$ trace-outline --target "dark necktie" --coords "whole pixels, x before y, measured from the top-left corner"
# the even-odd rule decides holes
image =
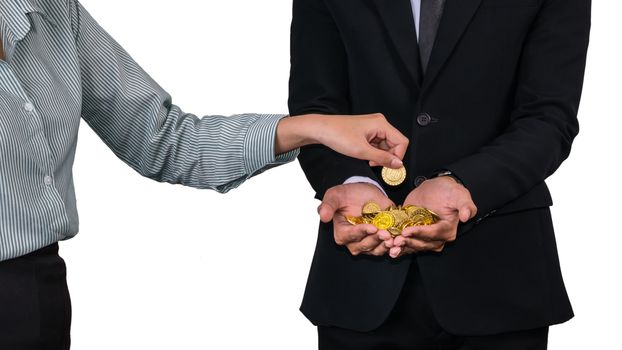
[[[419,44],[418,42],[422,68],[424,73],[426,72],[432,50],[443,11],[445,0],[421,0]]]

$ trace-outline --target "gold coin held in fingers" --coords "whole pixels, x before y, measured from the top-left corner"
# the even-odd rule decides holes
[[[390,214],[386,212],[381,212],[376,216],[372,222],[373,225],[382,230],[386,230],[394,225],[395,221],[393,216]]]
[[[375,214],[381,211],[382,210],[378,203],[371,201],[365,204],[362,209],[362,214],[364,215],[368,215]]]
[[[386,167],[384,167],[381,172],[383,181],[387,184],[391,186],[397,186],[403,183],[406,178],[406,170],[404,166],[398,169],[394,169]]]

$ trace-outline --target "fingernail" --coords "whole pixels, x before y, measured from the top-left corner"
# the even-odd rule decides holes
[[[401,249],[399,248],[392,248],[389,253],[392,258],[394,258],[398,257],[401,252]]]
[[[396,168],[398,168],[403,166],[403,161],[400,160],[396,158],[394,160],[393,158],[392,165]]]

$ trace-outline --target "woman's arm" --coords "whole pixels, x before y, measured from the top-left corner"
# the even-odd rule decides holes
[[[275,166],[294,160],[299,152],[294,150],[300,144],[323,142],[344,151],[375,160],[383,160],[377,154],[371,155],[368,148],[361,147],[361,140],[366,138],[398,155],[402,152],[372,136],[379,123],[376,119],[362,128],[358,119],[345,118],[339,123],[326,121],[321,117],[286,118],[282,115],[245,114],[230,117],[220,116],[209,116],[201,117],[184,112],[172,102],[171,96],[154,81],[106,31],[102,29],[77,0],[68,0],[70,4],[71,24],[79,58],[82,87],[82,117],[118,157],[142,175],[154,180],[225,192],[238,186],[249,178]],[[350,146],[345,144],[345,140],[357,140]],[[351,130],[358,130],[357,137],[353,136]]]
[[[394,168],[400,167],[409,142],[407,138],[387,122],[383,114],[376,114],[356,116],[331,116],[314,114],[282,119],[278,126],[276,140],[276,153],[283,153],[293,149],[312,144],[323,144],[338,152],[351,157],[370,161],[374,165],[381,165]]]

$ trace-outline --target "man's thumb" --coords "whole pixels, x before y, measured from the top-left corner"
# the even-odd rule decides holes
[[[459,210],[459,218],[462,223],[466,223],[476,215],[476,210],[474,210],[471,206],[467,204],[468,205],[463,205]]]
[[[327,223],[333,220],[333,218],[336,212],[340,207],[340,196],[339,191],[333,188],[327,191],[324,196],[321,204],[318,208],[318,212],[320,216],[321,221]]]
[[[335,214],[336,210],[333,206],[327,203],[323,202],[318,208],[318,212],[320,216],[321,221],[325,223],[328,223],[332,221]]]

